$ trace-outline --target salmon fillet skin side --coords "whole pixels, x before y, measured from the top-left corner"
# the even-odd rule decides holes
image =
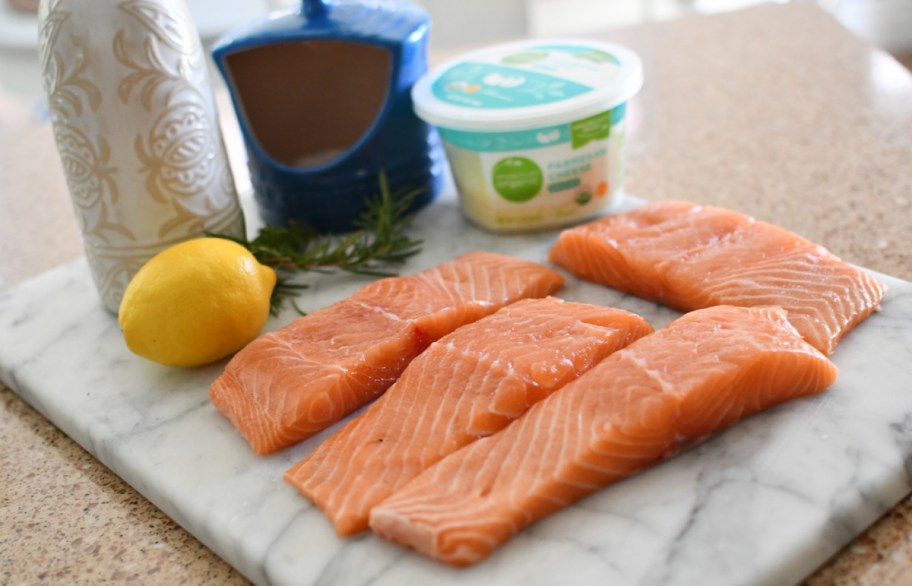
[[[210,402],[231,421],[257,454],[269,454],[312,436],[383,393],[399,376],[411,360],[435,340],[459,327],[477,320],[521,299],[548,296],[562,286],[563,278],[555,271],[537,263],[487,252],[471,252],[416,274],[375,280],[343,300],[298,319],[279,330],[262,335],[238,352],[210,387]]]
[[[678,451],[753,414],[790,399],[821,392],[833,383],[838,372],[828,358],[803,340],[787,320],[785,311],[777,307],[751,308],[721,306],[692,312],[614,353],[580,377],[539,402],[502,431],[468,445],[430,467],[372,510],[369,527],[381,536],[453,566],[466,566],[480,562],[521,529],[596,491],[669,457]]]
[[[868,273],[844,262],[820,246],[784,229],[726,209],[678,201],[660,201],[646,204],[633,210],[563,231],[549,253],[549,260],[577,276],[685,311],[720,305],[756,306],[777,305],[786,309],[790,320],[807,341],[826,354],[831,354],[842,337],[879,307],[887,287]]]
[[[652,331],[652,327],[641,317],[619,309],[569,302],[551,297],[518,301],[489,316],[459,328],[435,342],[408,365],[398,380],[368,409],[322,443],[316,450],[286,473],[285,478],[324,511],[341,537],[368,529],[370,509],[421,472],[454,451],[478,439],[498,432],[536,403],[587,371],[607,356]]]

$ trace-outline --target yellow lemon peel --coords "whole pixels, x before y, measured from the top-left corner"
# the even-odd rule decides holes
[[[172,246],[156,255],[145,264],[129,283],[120,306],[118,319],[128,348],[140,356],[169,366],[194,367],[217,361],[241,349],[259,334],[269,315],[271,294],[276,283],[276,272],[270,267],[260,264],[248,250],[239,244],[222,238],[198,238]]]

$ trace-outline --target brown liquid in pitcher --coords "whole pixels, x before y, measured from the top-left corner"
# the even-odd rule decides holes
[[[227,56],[226,63],[240,108],[256,141],[269,157],[284,165],[303,168],[325,164],[350,150],[371,127],[382,109],[389,87],[392,60],[389,52],[382,47],[337,40],[309,40],[288,42],[249,49]]]

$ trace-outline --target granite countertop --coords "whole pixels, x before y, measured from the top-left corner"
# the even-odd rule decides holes
[[[713,17],[690,17],[678,21],[604,33],[598,37],[630,45],[645,59],[646,86],[629,108],[627,190],[643,199],[679,198],[727,206],[779,224],[820,243],[848,261],[912,281],[912,164],[912,75],[892,58],[853,36],[822,11],[808,4],[771,5]],[[233,584],[246,580],[3,386],[0,413],[0,583],[91,583],[135,579],[143,583]],[[81,254],[81,247],[48,124],[34,122],[28,105],[0,95],[0,289],[6,289]],[[912,583],[912,501],[908,497],[807,580],[810,585]]]

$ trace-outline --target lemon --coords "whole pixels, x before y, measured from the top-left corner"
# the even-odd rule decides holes
[[[232,354],[253,340],[260,332],[269,314],[270,296],[276,282],[276,273],[272,268],[260,264],[246,248],[230,240],[212,237],[189,240],[168,248],[151,258],[138,272],[128,284],[119,309],[119,322],[127,345],[131,351],[143,357],[166,365],[188,367],[211,363]]]

